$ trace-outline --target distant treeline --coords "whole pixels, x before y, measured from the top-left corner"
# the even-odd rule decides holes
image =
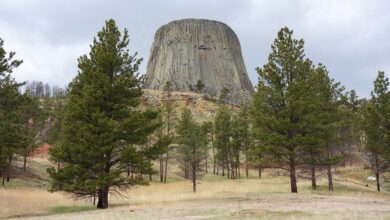
[[[56,85],[50,85],[49,83],[45,83],[41,81],[37,81],[33,80],[34,81],[27,81],[24,86],[24,91],[28,94],[33,97],[39,98],[52,97],[57,95],[57,94],[60,90],[65,91],[66,91],[66,87],[64,88],[60,87]]]

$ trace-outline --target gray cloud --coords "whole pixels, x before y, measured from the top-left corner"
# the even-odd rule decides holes
[[[390,33],[390,3],[386,1],[355,1],[349,0],[311,1],[307,0],[295,1],[232,1],[224,0],[190,1],[176,0],[154,1],[150,0],[140,1],[101,0],[63,1],[38,0],[34,1],[10,0],[2,0],[0,11],[0,37],[5,40],[6,50],[17,51],[17,56],[26,62],[15,71],[15,77],[19,80],[39,80],[59,85],[67,84],[77,73],[77,58],[81,55],[87,53],[93,38],[108,18],[115,18],[120,28],[129,29],[131,39],[130,50],[139,52],[139,56],[145,59],[140,70],[145,73],[147,60],[155,32],[158,27],[175,19],[188,18],[203,18],[219,20],[231,26],[239,37],[248,72],[253,83],[257,83],[257,75],[254,68],[265,63],[277,31],[283,26],[287,26],[294,30],[295,37],[304,39],[306,43],[306,54],[316,63],[321,62],[327,66],[331,75],[349,89],[356,89],[361,96],[368,97],[372,84],[378,70],[390,71],[390,41],[388,37]]]

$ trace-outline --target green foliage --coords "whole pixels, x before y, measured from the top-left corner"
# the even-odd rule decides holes
[[[177,150],[182,165],[181,167],[184,172],[188,172],[188,177],[192,180],[193,184],[193,191],[196,192],[196,188],[197,180],[202,174],[202,165],[205,160],[205,156],[207,152],[207,138],[204,133],[201,126],[196,122],[194,120],[189,109],[184,109],[178,122],[176,130],[177,135],[176,139],[178,146]]]
[[[379,71],[376,79],[374,83],[374,89],[371,93],[371,99],[365,107],[364,113],[363,128],[365,134],[366,144],[366,149],[370,166],[376,175],[377,183],[377,190],[380,191],[379,174],[386,169],[390,160],[390,150],[389,146],[390,140],[390,121],[389,117],[390,107],[390,94],[388,89],[389,83],[388,79],[382,71]]]
[[[148,137],[157,127],[156,119],[157,113],[153,111],[140,111],[138,107],[142,93],[142,79],[137,73],[141,60],[130,55],[127,48],[129,41],[129,35],[125,28],[123,36],[113,20],[108,20],[93,42],[89,56],[84,55],[79,58],[79,73],[69,86],[68,100],[64,112],[61,128],[61,144],[50,151],[51,157],[61,165],[56,169],[52,168],[48,170],[52,180],[52,191],[64,191],[80,197],[98,196],[98,208],[108,208],[108,194],[110,189],[115,190],[127,188],[134,185],[147,183],[141,176],[151,170],[151,163],[143,161],[144,154],[139,146],[146,143]],[[134,169],[130,171],[138,175],[122,175],[129,172],[129,166]]]
[[[19,87],[23,85],[23,83],[17,83],[11,75],[12,71],[19,66],[23,62],[20,60],[16,60],[13,58],[16,53],[12,52],[8,53],[3,49],[4,41],[0,38],[0,171],[1,175],[7,174],[9,176],[11,161],[13,156],[24,143],[25,138],[24,135],[24,121],[22,115],[23,98],[18,91]]]
[[[304,43],[303,39],[297,40],[292,37],[293,32],[285,27],[280,30],[277,37],[271,46],[272,50],[268,58],[268,63],[261,68],[257,68],[259,80],[255,97],[253,115],[255,134],[258,149],[257,154],[267,158],[271,166],[281,166],[289,170],[290,174],[292,192],[297,192],[296,183],[296,167],[306,163],[313,164],[318,156],[325,153],[328,139],[327,135],[331,135],[332,126],[336,120],[329,110],[336,110],[336,96],[338,84],[328,77],[327,69],[321,63],[316,68],[310,60],[305,58]]]
[[[225,87],[223,87],[220,93],[220,94],[219,98],[220,102],[225,103],[227,102],[229,97],[228,97],[230,92],[229,89],[228,89]]]
[[[202,80],[198,80],[196,85],[195,85],[197,93],[202,93],[205,87],[205,85]]]
[[[62,119],[63,119],[64,109],[66,102],[66,92],[64,89],[58,88],[50,99],[50,103],[47,107],[49,110],[49,114],[53,123],[51,129],[49,130],[48,137],[48,143],[52,145],[54,145],[58,143],[60,143],[61,139],[60,135]]]
[[[230,140],[232,128],[231,119],[231,115],[227,107],[223,105],[219,108],[214,123],[215,141],[214,143],[217,150],[216,157],[218,164],[222,166],[223,168],[223,173],[225,169],[229,167],[230,160],[229,160],[232,155],[230,152],[231,142]]]
[[[24,143],[21,148],[20,154],[24,157],[24,167],[26,164],[26,157],[40,144],[40,140],[39,135],[46,118],[44,112],[40,107],[40,104],[38,99],[29,95],[27,92],[22,97],[21,113],[23,117],[24,125],[24,130],[23,134],[24,138]]]

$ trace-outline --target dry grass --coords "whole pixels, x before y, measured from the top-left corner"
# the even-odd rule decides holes
[[[81,203],[72,200],[59,193],[50,193],[45,190],[39,189],[35,189],[21,188],[19,189],[0,189],[0,218],[12,216],[19,216],[36,215],[45,214],[48,207],[64,205],[70,206],[77,205],[81,205]]]
[[[375,219],[390,219],[390,194],[386,192],[376,193],[374,186],[365,187],[365,179],[370,173],[358,167],[338,169],[335,179],[335,192],[329,193],[326,186],[326,179],[319,179],[318,183],[319,187],[317,191],[311,191],[310,181],[299,180],[298,184],[299,194],[291,194],[288,176],[273,176],[274,172],[269,170],[263,173],[263,178],[258,180],[256,170],[251,171],[249,179],[228,180],[224,177],[211,175],[206,175],[198,186],[198,192],[194,194],[190,182],[172,174],[168,184],[152,182],[150,186],[140,186],[123,193],[126,197],[110,196],[110,208],[106,210],[91,210],[92,201],[74,201],[64,194],[56,193],[50,193],[44,189],[32,188],[28,186],[16,188],[0,189],[0,218],[9,217],[19,217],[37,219],[142,219],[369,219],[375,217]],[[36,169],[50,165],[45,157],[36,157],[31,160],[32,169]]]
[[[91,211],[85,206],[91,203],[87,201],[74,201],[61,194],[38,190],[27,189],[13,190],[0,190],[1,201],[0,206],[6,209],[1,209],[1,217],[18,216],[24,217],[37,215],[32,219],[158,219],[237,219],[241,218],[249,219],[366,219],[374,216],[378,219],[390,219],[390,196],[387,192],[379,194],[369,189],[346,182],[336,182],[336,192],[331,194],[321,188],[316,192],[310,191],[310,181],[299,181],[299,194],[289,194],[289,183],[287,177],[269,177],[259,180],[255,179],[227,180],[219,177],[207,176],[199,186],[197,194],[191,193],[191,184],[188,180],[164,184],[160,183],[153,183],[149,186],[137,187],[124,193],[127,198],[110,196],[111,207],[107,210],[95,210]],[[85,212],[44,216],[52,213],[53,207],[70,211],[67,212],[87,211]],[[344,188],[350,188],[356,193],[346,192]],[[320,182],[321,186],[325,184],[324,180]],[[72,208],[77,205],[81,208]],[[216,181],[218,177],[220,181]]]

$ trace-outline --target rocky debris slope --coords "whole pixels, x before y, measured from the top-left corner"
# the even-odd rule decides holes
[[[186,108],[190,109],[193,116],[195,120],[199,122],[208,121],[214,121],[217,112],[221,104],[218,104],[218,100],[210,100],[205,96],[200,94],[189,92],[172,92],[171,99],[173,104],[173,108],[177,117],[178,117],[183,109]],[[156,90],[151,90],[145,89],[142,99],[142,106],[146,108],[149,107],[162,107],[162,103],[166,100],[166,96],[162,91]],[[231,103],[227,104],[228,108],[233,112],[237,113],[239,110],[239,106]]]
[[[224,87],[229,90],[228,99],[232,102],[239,104],[245,101],[251,101],[253,91],[253,87],[248,77],[246,69],[241,52],[240,43],[235,33],[230,27],[223,23],[216,21],[200,19],[185,19],[171,22],[161,27],[157,30],[148,61],[145,85],[145,88],[152,89],[162,90],[166,81],[171,81],[175,91],[195,91],[195,86],[200,79],[205,85],[203,92],[211,96],[219,96],[221,91]]]

